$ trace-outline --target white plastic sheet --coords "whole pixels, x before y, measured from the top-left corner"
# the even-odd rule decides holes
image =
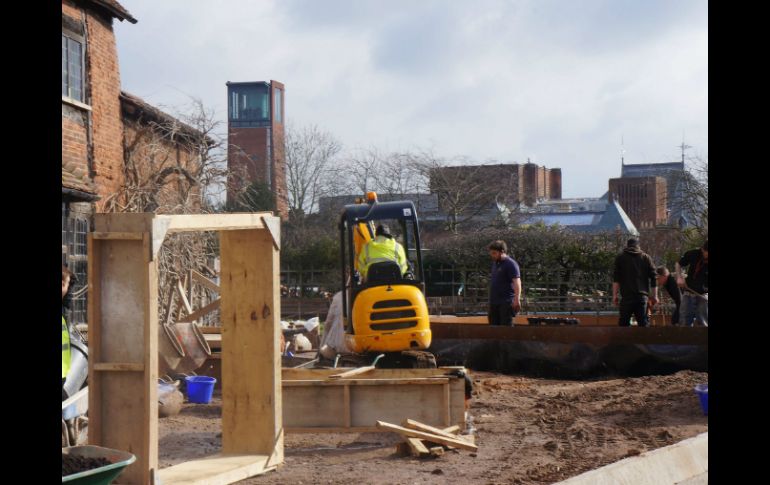
[[[321,346],[327,345],[338,353],[346,353],[350,351],[345,342],[342,315],[342,292],[337,292],[334,296],[331,303],[324,326],[324,331]]]

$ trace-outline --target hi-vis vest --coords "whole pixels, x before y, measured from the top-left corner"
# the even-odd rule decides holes
[[[403,247],[393,239],[382,236],[378,236],[366,244],[360,254],[358,259],[359,265],[359,271],[365,279],[370,265],[381,262],[390,261],[396,262],[400,267],[402,276],[408,269],[406,258]]]
[[[69,330],[63,315],[62,317],[62,378],[66,378],[70,368],[71,356],[70,343]]]

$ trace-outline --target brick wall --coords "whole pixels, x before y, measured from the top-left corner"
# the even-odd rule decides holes
[[[62,0],[62,13],[78,23],[85,17],[85,35],[87,42],[85,49],[85,103],[91,107],[93,164],[91,173],[97,194],[101,196],[101,200],[97,202],[97,211],[101,209],[106,196],[116,191],[121,184],[122,144],[122,127],[119,102],[120,82],[116,45],[112,22],[112,18],[92,10],[84,9],[70,0]],[[62,147],[62,162],[75,162],[87,165],[87,110],[71,106],[63,102],[62,127],[63,142]]]
[[[87,175],[89,172],[88,161],[87,138],[87,127],[86,112],[65,104],[62,104],[62,165],[75,168],[76,170],[70,169],[70,172],[79,172]],[[82,186],[68,188],[80,190]]]

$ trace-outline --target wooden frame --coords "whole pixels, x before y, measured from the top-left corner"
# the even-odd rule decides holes
[[[280,300],[279,265],[280,221],[270,213],[198,215],[96,214],[94,232],[89,235],[89,443],[127,451],[136,455],[137,460],[122,473],[121,482],[144,485],[182,483],[228,484],[273,469],[283,461],[283,437],[279,342],[280,336]],[[157,395],[158,359],[158,269],[156,256],[167,233],[178,231],[218,231],[221,249],[222,376],[228,383],[223,392],[222,454],[158,470],[158,406]]]
[[[406,418],[443,428],[458,424],[460,429],[465,429],[465,379],[446,374],[464,367],[442,367],[437,369],[374,369],[348,379],[329,377],[351,369],[282,369],[283,419],[286,432],[378,432],[377,420],[402,423]]]

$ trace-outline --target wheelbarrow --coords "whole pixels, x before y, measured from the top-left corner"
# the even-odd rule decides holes
[[[100,467],[68,475],[62,477],[62,483],[69,483],[73,485],[108,485],[121,474],[125,467],[131,464],[136,460],[136,456],[128,452],[92,445],[83,445],[66,448],[62,448],[62,455],[77,456],[85,458],[105,458],[111,464]]]

